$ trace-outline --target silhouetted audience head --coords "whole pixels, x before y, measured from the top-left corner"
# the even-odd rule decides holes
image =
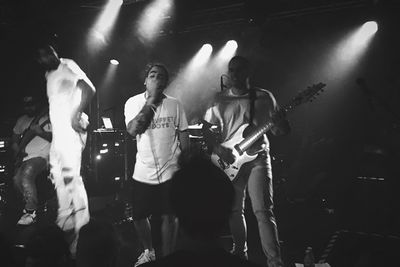
[[[91,219],[88,224],[84,225],[80,230],[78,239],[76,259],[77,267],[109,267],[116,266],[119,247],[119,242],[117,233],[113,225],[108,222],[100,220]]]
[[[68,266],[70,259],[70,255],[69,246],[64,236],[64,232],[55,224],[50,225],[42,226],[37,229],[31,236],[28,241],[26,245],[26,249],[27,257],[26,266],[33,267],[39,266],[43,267],[52,266],[52,267],[59,266],[59,267]]]
[[[172,181],[170,194],[171,204],[179,220],[180,226],[185,233],[192,238],[201,239],[214,239],[218,237],[227,223],[230,215],[233,200],[234,190],[231,182],[224,172],[213,164],[205,155],[199,153],[195,153],[190,155],[185,154],[185,159],[180,159],[181,169],[174,174]]]

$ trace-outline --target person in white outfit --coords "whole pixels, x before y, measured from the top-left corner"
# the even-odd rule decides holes
[[[50,149],[50,168],[51,176],[56,189],[59,205],[58,209],[57,224],[63,230],[72,233],[71,252],[73,256],[75,254],[77,237],[80,228],[88,222],[90,218],[89,214],[88,199],[80,172],[82,152],[85,146],[87,135],[88,117],[83,111],[95,93],[95,88],[92,83],[78,65],[73,60],[64,58],[59,58],[56,52],[52,46],[47,45],[38,49],[38,61],[46,68],[47,92],[49,103],[49,114],[52,125],[53,137]]]

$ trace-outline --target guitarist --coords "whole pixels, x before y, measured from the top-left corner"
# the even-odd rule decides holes
[[[22,217],[18,221],[17,225],[30,225],[36,221],[36,211],[38,207],[38,202],[37,191],[35,181],[37,176],[47,168],[49,155],[50,143],[52,138],[51,127],[47,109],[41,109],[38,100],[31,96],[27,96],[23,98],[24,104],[24,115],[18,119],[13,130],[12,143],[12,147],[16,160],[15,166],[16,170],[13,178],[14,184],[17,189],[22,195],[25,201],[25,205]]]
[[[289,124],[271,92],[258,88],[250,87],[249,83],[250,63],[245,57],[235,56],[230,61],[228,67],[228,74],[230,86],[218,95],[215,102],[206,112],[203,125],[216,125],[220,127],[221,133],[221,138],[220,142],[213,139],[209,129],[203,128],[206,141],[216,155],[226,164],[230,164],[235,161],[235,157],[232,153],[232,149],[221,145],[225,141],[231,139],[242,125],[248,123],[250,127],[264,124],[269,121],[275,123],[271,130],[272,134],[277,135],[287,134],[290,130]],[[268,261],[268,266],[283,266],[278,238],[277,227],[273,211],[272,172],[269,151],[269,142],[265,134],[248,149],[246,153],[258,155],[255,159],[243,164],[233,182],[235,193],[235,198],[230,219],[230,227],[234,242],[232,252],[242,258],[247,258],[247,240],[246,224],[244,214],[245,193],[247,188],[258,224],[261,244]]]

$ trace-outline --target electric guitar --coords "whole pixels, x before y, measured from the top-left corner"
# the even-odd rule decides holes
[[[47,113],[48,113],[48,108],[42,110],[32,121],[29,126],[21,135],[22,136],[18,144],[18,149],[15,156],[15,160],[14,167],[17,168],[20,166],[25,156],[27,155],[25,151],[26,146],[28,145],[33,138],[37,135],[36,132],[30,129],[31,126],[37,124],[43,116]],[[49,117],[38,126],[42,128],[45,125],[50,122]]]
[[[250,127],[249,124],[243,124],[230,139],[221,144],[223,147],[230,148],[236,160],[231,164],[224,161],[215,153],[211,153],[211,161],[225,172],[232,182],[236,178],[237,174],[244,163],[254,160],[257,156],[259,151],[252,153],[245,152],[265,133],[270,130],[273,125],[272,121],[257,127],[253,130],[248,131]],[[293,109],[301,104],[311,101],[322,91],[327,84],[319,83],[308,87],[293,98],[291,102],[282,109],[286,113],[293,110]]]

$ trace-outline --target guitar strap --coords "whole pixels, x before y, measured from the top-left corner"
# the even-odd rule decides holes
[[[256,89],[254,87],[250,87],[249,92],[250,110],[250,116],[249,121],[250,119],[250,125],[254,125],[253,122],[254,122],[255,108],[256,93]]]

